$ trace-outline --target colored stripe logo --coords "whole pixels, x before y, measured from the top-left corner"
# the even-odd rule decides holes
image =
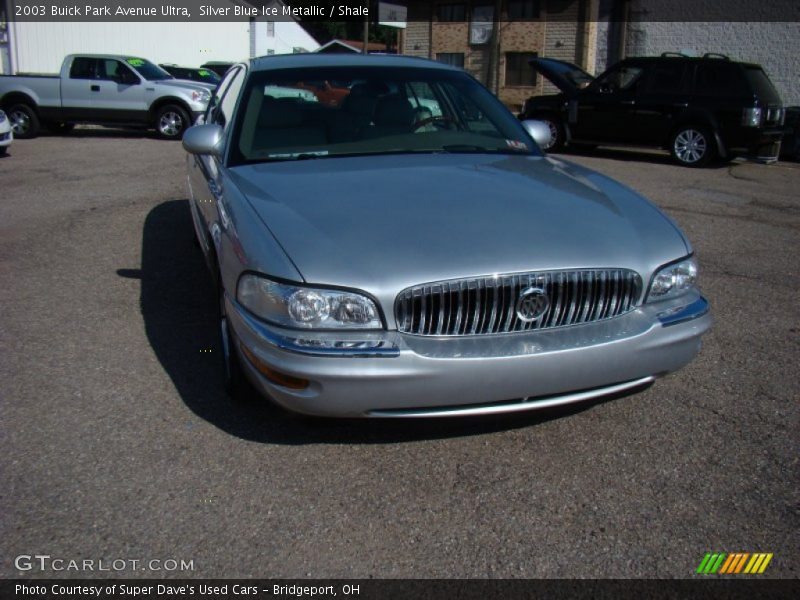
[[[761,574],[765,571],[773,556],[773,553],[706,553],[696,571],[697,574]]]

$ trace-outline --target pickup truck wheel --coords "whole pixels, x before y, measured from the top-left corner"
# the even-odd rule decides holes
[[[678,128],[673,135],[670,147],[672,157],[681,165],[689,167],[703,167],[716,156],[716,148],[713,136],[707,128],[693,125],[686,125]]]
[[[174,105],[168,105],[163,107],[157,112],[155,124],[159,136],[165,139],[181,139],[184,132],[190,125],[190,119],[185,110],[178,106]]]
[[[21,139],[29,139],[37,136],[40,129],[40,123],[38,117],[33,109],[25,104],[18,104],[10,107],[7,113],[15,137]]]

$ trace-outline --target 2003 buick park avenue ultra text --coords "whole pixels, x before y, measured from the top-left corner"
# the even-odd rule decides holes
[[[389,417],[471,415],[536,409],[637,389],[691,362],[711,321],[707,303],[696,286],[697,268],[690,243],[676,225],[651,203],[609,178],[568,162],[544,156],[535,142],[545,143],[549,132],[540,122],[519,122],[496,98],[465,72],[427,60],[384,56],[299,55],[262,58],[232,68],[221,83],[203,121],[185,132],[192,216],[198,239],[218,286],[221,332],[230,391],[235,395],[250,385],[289,410],[316,415]],[[347,91],[337,104],[323,103],[301,92],[308,81],[328,81]]]

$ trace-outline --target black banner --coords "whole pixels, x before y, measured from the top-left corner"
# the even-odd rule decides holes
[[[253,600],[306,599],[410,600],[445,599],[449,600],[522,599],[606,599],[620,600],[648,598],[684,599],[697,598],[744,600],[764,598],[777,599],[800,597],[800,583],[796,580],[776,580],[756,578],[720,579],[715,577],[686,580],[372,580],[247,580],[195,580],[83,580],[71,579],[49,580],[21,579],[0,581],[0,597],[5,600],[57,598],[63,600],[95,598],[108,599],[138,599],[191,600],[203,598],[214,599],[249,599]]]
[[[373,22],[425,22],[452,18],[454,13],[449,10],[447,18],[439,11],[437,2],[412,0],[243,0],[11,0],[5,4],[9,21],[147,22],[152,21],[198,22],[263,20],[276,21],[302,20],[309,21],[361,21],[368,19]],[[800,2],[791,0],[593,0],[595,9],[587,12],[590,0],[535,0],[522,19],[506,7],[501,10],[498,21],[528,20],[533,21],[572,21],[576,20],[663,22],[800,22]],[[483,18],[481,11],[493,3],[484,1],[464,1],[458,19],[469,21]],[[509,6],[504,1],[500,7]]]

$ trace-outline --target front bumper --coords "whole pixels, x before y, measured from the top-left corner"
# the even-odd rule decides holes
[[[13,133],[10,129],[7,131],[0,131],[0,147],[4,147],[8,146],[12,143],[13,139]]]
[[[230,298],[226,298],[228,318],[237,339],[233,345],[250,380],[264,394],[291,411],[314,415],[344,417],[394,417],[443,416],[513,412],[576,402],[635,389],[688,364],[700,350],[702,336],[712,323],[707,302],[698,294],[667,303],[645,305],[625,315],[607,321],[536,332],[454,338],[418,337],[391,331],[366,334],[335,334],[340,347],[330,345],[331,334],[314,334],[283,330],[255,319]],[[239,343],[274,371],[310,382],[306,389],[298,390],[277,385],[260,373],[239,349]]]

